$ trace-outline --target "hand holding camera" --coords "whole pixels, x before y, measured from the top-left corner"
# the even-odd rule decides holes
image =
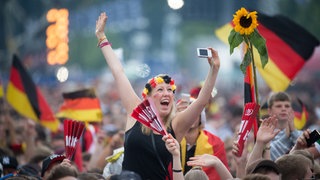
[[[207,48],[197,48],[197,53],[198,57],[203,58],[205,58],[212,57],[212,55],[211,51]]]

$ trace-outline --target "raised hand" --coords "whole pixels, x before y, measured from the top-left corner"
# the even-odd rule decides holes
[[[102,12],[96,21],[96,29],[95,33],[97,38],[100,39],[104,37],[105,36],[105,32],[104,31],[108,17],[104,11],[103,14]]]
[[[257,133],[257,141],[260,142],[265,143],[265,144],[270,142],[280,131],[279,129],[276,129],[278,120],[277,121],[276,116],[271,116],[271,117],[264,119],[261,124]]]
[[[208,57],[208,61],[211,67],[216,69],[217,71],[220,67],[220,59],[217,51],[214,49],[210,47],[210,48],[207,49],[211,50],[212,57]]]
[[[213,166],[213,167],[219,163],[220,162],[219,158],[218,158],[215,156],[207,154],[201,154],[203,155],[199,155],[192,157],[189,158],[191,159],[187,162],[188,166],[201,166],[206,167]]]

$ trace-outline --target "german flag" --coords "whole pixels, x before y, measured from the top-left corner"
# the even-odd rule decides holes
[[[259,25],[257,28],[259,32],[266,40],[266,44],[268,51],[269,61],[263,70],[262,66],[259,57],[260,57],[256,49],[254,50],[255,62],[262,77],[273,92],[284,91],[288,88],[290,83],[303,66],[311,57],[314,51],[315,47],[319,45],[319,41],[311,34],[302,27],[286,17],[281,15],[269,16],[259,13],[258,14],[258,21]],[[230,22],[215,31],[217,37],[225,43],[228,44],[228,37],[230,32],[233,28],[232,22]]]
[[[34,120],[40,123],[45,127],[49,128],[53,132],[57,131],[59,127],[59,122],[54,116],[50,108],[41,93],[40,89],[36,86],[31,77],[28,73],[25,68],[16,55],[14,55],[11,69],[9,83],[8,82],[6,97],[9,104],[19,113],[24,116]]]
[[[255,90],[253,76],[254,76],[253,73],[252,64],[248,65],[250,66],[247,66],[246,72],[244,80],[244,104],[253,102],[257,103],[256,101],[255,94]],[[254,133],[255,138],[258,130],[258,121],[256,121],[260,118],[256,117],[258,118],[255,118],[253,123]],[[258,113],[258,117],[259,115],[261,113]]]
[[[250,64],[247,68],[244,80],[244,101],[245,101],[244,103],[252,102],[256,102],[255,99],[255,92],[253,76],[252,65]]]
[[[60,107],[60,111],[55,115],[60,118],[66,118],[87,122],[101,122],[102,118],[102,112],[99,99],[96,97],[95,92],[93,89],[85,89],[73,92],[63,93],[64,102]]]
[[[294,124],[296,128],[300,130],[304,128],[307,122],[309,115],[307,109],[305,105],[301,100],[300,98],[297,98],[297,103],[293,103],[293,108],[295,116],[294,119]]]
[[[194,154],[190,156],[194,156],[208,154],[213,155],[219,158],[224,165],[229,169],[228,162],[226,158],[226,154],[223,141],[217,136],[214,135],[205,130],[201,130],[198,137],[196,141],[196,145],[194,150]],[[187,143],[185,138],[183,138],[180,143],[181,151],[181,159],[182,169],[184,174],[188,172],[193,167],[188,166],[186,162],[188,161],[190,154],[188,151],[193,151],[191,150],[187,150],[188,148]],[[203,170],[207,175],[210,179],[220,180],[220,177],[218,173],[215,168],[208,167],[204,167]]]

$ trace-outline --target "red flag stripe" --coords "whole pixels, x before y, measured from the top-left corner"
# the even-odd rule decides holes
[[[98,99],[96,97],[95,99],[91,98],[80,98],[78,99],[65,99],[64,103],[61,105],[60,110],[61,111],[68,109],[77,110],[82,110],[97,109],[101,109],[100,107],[100,103]]]

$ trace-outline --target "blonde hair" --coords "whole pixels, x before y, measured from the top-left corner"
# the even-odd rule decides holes
[[[200,166],[196,166],[194,167],[189,171],[185,174],[185,180],[195,180],[193,179],[202,180],[209,180],[209,179],[207,175],[202,169]]]

